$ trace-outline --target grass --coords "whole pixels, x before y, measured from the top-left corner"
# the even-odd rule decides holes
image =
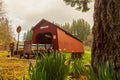
[[[91,50],[90,49],[86,49],[83,55],[83,59],[82,60],[84,64],[90,64],[91,60]]]
[[[71,55],[73,54],[69,53],[63,53],[63,54],[66,58],[67,59],[71,59]]]
[[[91,49],[86,49],[83,55],[82,62],[85,64],[90,64],[91,60]],[[63,53],[66,57],[67,59],[71,59],[71,57],[72,53]]]
[[[9,55],[8,51],[4,51],[0,52],[0,57],[7,57]]]

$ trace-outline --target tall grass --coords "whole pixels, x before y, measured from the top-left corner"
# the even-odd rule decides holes
[[[71,64],[71,72],[76,76],[77,76],[86,75],[84,74],[88,71],[86,71],[86,67],[85,67],[83,62],[82,59],[74,59]]]
[[[56,54],[52,54],[48,56],[49,55],[43,55],[43,56],[40,60],[36,60],[36,63],[34,67],[32,64],[30,64],[29,71],[28,69],[29,75],[31,80],[65,80],[66,78],[69,74],[69,63],[64,55],[63,55],[59,53],[54,53]]]

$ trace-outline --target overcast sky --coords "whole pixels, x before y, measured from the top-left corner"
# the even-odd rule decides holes
[[[10,21],[13,28],[13,31],[15,31],[17,26],[19,25],[21,26],[23,31],[25,31],[31,28],[31,27],[36,25],[41,19],[45,19],[51,22],[59,23],[60,24],[69,23],[71,24],[73,19],[78,19],[82,18],[88,22],[92,27],[93,23],[93,4],[90,4],[90,8],[91,8],[88,12],[84,13],[83,13],[80,11],[75,10],[75,8],[73,8],[65,4],[66,3],[62,1],[64,0],[4,0],[6,11],[7,13],[6,14]]]

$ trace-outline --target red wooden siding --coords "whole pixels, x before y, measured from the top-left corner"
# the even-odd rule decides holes
[[[75,39],[69,35],[65,32],[64,32],[58,28],[57,27],[58,37],[58,45],[60,50],[62,51],[66,50],[68,52],[83,52],[84,51],[83,48],[83,43],[78,40]]]

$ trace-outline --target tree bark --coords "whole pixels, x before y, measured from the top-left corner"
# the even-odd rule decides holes
[[[95,0],[94,11],[94,20],[93,33],[94,39],[93,37],[92,53],[92,58],[91,63],[93,67],[95,67],[97,63],[109,61],[112,64],[114,64],[116,68],[120,68],[120,0]]]

